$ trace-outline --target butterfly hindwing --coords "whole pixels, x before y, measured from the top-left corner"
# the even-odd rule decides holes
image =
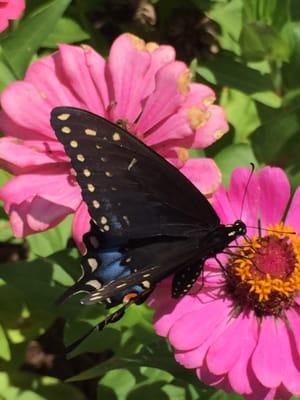
[[[218,224],[219,220],[215,212],[204,197],[180,172],[161,157],[123,129],[100,117],[83,110],[67,107],[59,107],[52,111],[51,122],[58,138],[62,142],[76,172],[83,198],[87,204],[90,214],[111,245],[111,240],[122,241],[139,238],[165,235],[180,236],[194,230],[200,220],[203,228]]]
[[[197,279],[201,273],[203,269],[203,261],[197,260],[196,264],[191,264],[187,265],[184,269],[175,272],[172,282],[172,297],[177,298],[181,297],[187,294],[190,290]]]
[[[103,267],[99,271],[99,277],[105,277],[106,284],[98,290],[88,294],[82,301],[85,304],[90,304],[98,302],[105,302],[108,297],[115,304],[123,302],[128,294],[133,294],[138,295],[143,292],[153,289],[157,283],[178,269],[184,269],[192,263],[198,258],[198,240],[195,238],[185,238],[181,239],[167,238],[168,239],[154,240],[150,242],[135,243],[133,247],[119,250],[123,255],[118,266],[114,267],[114,271],[122,271],[122,274],[111,276],[108,282],[108,276],[104,274]]]

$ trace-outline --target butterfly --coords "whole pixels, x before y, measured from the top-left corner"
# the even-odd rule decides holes
[[[202,271],[205,260],[214,257],[240,236],[246,235],[246,226],[240,219],[229,225],[221,224],[219,218],[209,202],[193,184],[178,170],[154,151],[124,129],[99,116],[84,110],[71,107],[57,107],[51,111],[51,124],[59,141],[63,144],[66,154],[70,157],[73,168],[91,219],[89,232],[84,235],[83,241],[87,250],[81,259],[83,274],[79,280],[63,294],[61,301],[80,291],[87,292],[81,301],[84,304],[104,303],[108,308],[118,305],[123,305],[97,326],[100,330],[109,323],[120,319],[128,306],[133,303],[139,304],[145,301],[157,283],[173,274],[171,294],[173,298],[178,298],[188,293]]]

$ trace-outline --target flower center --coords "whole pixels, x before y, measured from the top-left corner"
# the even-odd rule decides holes
[[[240,250],[231,257],[227,266],[226,283],[226,289],[240,309],[253,309],[258,316],[267,315],[274,315],[278,316],[282,315],[283,311],[288,308],[293,304],[295,296],[300,289],[300,236],[292,234],[293,229],[289,227],[284,227],[282,223],[275,226],[269,226],[268,229],[273,233],[264,237],[253,237],[250,242],[244,242],[241,246]]]

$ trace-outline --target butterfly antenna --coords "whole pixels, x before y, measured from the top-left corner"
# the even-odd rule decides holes
[[[264,231],[274,233],[279,233],[283,234],[282,233],[291,235],[295,235],[297,233],[294,231],[290,232],[286,232],[278,230],[273,229],[263,228],[259,225],[260,226],[247,226],[247,228],[259,229],[259,231]]]
[[[242,216],[245,202],[248,189],[251,179],[255,169],[255,167],[253,163],[250,163],[251,167],[251,170],[246,184],[242,200],[241,206],[240,221],[242,218]]]

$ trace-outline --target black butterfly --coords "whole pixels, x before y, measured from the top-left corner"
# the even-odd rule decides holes
[[[82,290],[88,293],[82,300],[82,304],[105,303],[108,307],[124,304],[119,310],[105,319],[97,328],[101,329],[107,324],[120,318],[130,303],[142,303],[154,288],[155,284],[173,273],[172,297],[177,298],[187,293],[202,270],[205,260],[218,254],[239,236],[246,234],[246,225],[238,219],[233,225],[222,225],[217,215],[208,201],[186,177],[164,159],[125,130],[103,118],[86,111],[70,107],[58,107],[52,110],[51,124],[59,141],[63,144],[77,175],[77,179],[82,191],[82,196],[87,205],[91,219],[91,230],[83,236],[87,252],[82,258],[83,276],[77,283],[66,291],[61,301]]]

